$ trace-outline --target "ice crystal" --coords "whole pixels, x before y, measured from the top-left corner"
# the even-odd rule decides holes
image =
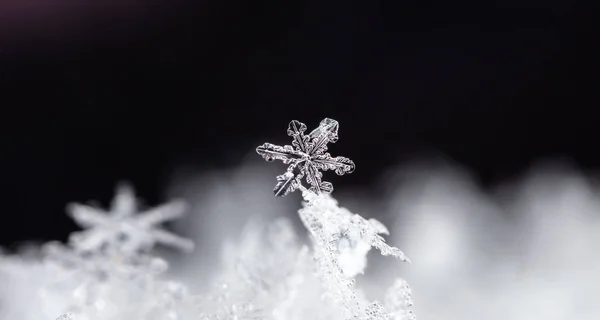
[[[110,209],[107,211],[86,205],[78,204],[69,204],[68,209],[71,217],[82,227],[87,229],[83,231],[74,233],[70,236],[70,242],[75,249],[82,251],[93,251],[109,249],[117,249],[124,252],[131,253],[150,249],[157,243],[173,246],[188,251],[193,249],[192,242],[158,227],[161,223],[181,217],[185,211],[185,204],[180,201],[175,201],[138,213],[137,202],[133,190],[129,185],[121,184],[118,188]]]
[[[410,262],[401,250],[386,243],[381,234],[388,234],[387,228],[380,222],[374,219],[367,220],[360,215],[351,213],[348,209],[338,206],[337,201],[329,195],[325,194],[318,195],[306,190],[303,194],[306,201],[303,208],[299,212],[300,218],[309,231],[314,244],[314,257],[319,269],[318,273],[326,289],[325,296],[341,303],[348,311],[351,319],[385,319],[412,320],[412,312],[408,309],[413,303],[398,303],[399,298],[393,300],[394,294],[410,298],[410,288],[396,285],[390,289],[390,297],[387,302],[391,302],[390,306],[383,306],[378,302],[366,303],[358,298],[356,293],[353,289],[355,283],[354,276],[359,273],[363,273],[366,263],[366,255],[372,247],[377,248],[383,256],[390,255],[404,262]]]
[[[295,120],[290,122],[286,133],[293,138],[292,145],[279,146],[267,142],[255,149],[266,161],[282,160],[284,164],[289,164],[287,171],[281,175],[277,176],[277,183],[274,189],[275,196],[283,196],[302,187],[301,179],[305,177],[307,182],[310,186],[309,190],[317,194],[322,193],[329,193],[334,189],[330,182],[322,181],[322,171],[333,170],[339,175],[353,172],[355,168],[354,162],[344,156],[333,157],[327,152],[327,144],[337,142],[339,123],[332,119],[326,118],[321,121],[319,126],[307,135],[303,134],[307,128],[305,124]]]

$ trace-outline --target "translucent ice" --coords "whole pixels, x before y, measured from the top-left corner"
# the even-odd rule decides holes
[[[333,170],[339,175],[353,172],[355,168],[354,162],[346,157],[332,157],[327,151],[327,143],[337,142],[339,123],[332,119],[326,118],[321,121],[320,126],[307,135],[303,134],[307,128],[305,124],[295,120],[291,121],[288,127],[287,134],[293,138],[292,145],[279,146],[267,142],[255,149],[266,161],[282,160],[284,164],[290,164],[286,172],[278,177],[274,192],[276,196],[284,196],[302,187],[301,181],[304,177],[310,186],[309,190],[317,194],[324,193],[329,193],[334,189],[330,182],[322,181],[322,171]]]

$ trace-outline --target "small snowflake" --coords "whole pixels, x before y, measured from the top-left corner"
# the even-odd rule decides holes
[[[277,176],[277,183],[274,189],[275,196],[284,196],[293,191],[304,188],[301,183],[303,176],[311,186],[309,190],[316,194],[329,193],[333,190],[332,184],[321,180],[322,176],[322,171],[333,170],[339,175],[353,172],[355,168],[354,162],[344,157],[333,157],[327,152],[327,142],[335,143],[338,138],[339,123],[332,119],[326,118],[321,121],[320,126],[307,135],[303,134],[307,128],[305,124],[295,120],[291,121],[286,132],[294,139],[291,145],[280,146],[269,143],[264,143],[255,150],[267,161],[282,160],[284,164],[290,164],[285,174]]]
[[[123,184],[117,188],[117,192],[110,209],[106,211],[98,208],[80,204],[72,204],[68,206],[69,215],[82,227],[87,230],[73,233],[70,238],[71,246],[80,251],[94,251],[106,249],[118,250],[128,254],[150,249],[157,243],[174,246],[184,250],[192,250],[194,245],[190,240],[180,237],[157,226],[162,223],[183,216],[186,206],[182,201],[175,201],[138,213],[138,205],[133,190],[130,186]]]

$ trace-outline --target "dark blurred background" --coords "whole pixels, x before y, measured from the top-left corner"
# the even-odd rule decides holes
[[[42,4],[32,1],[0,1],[0,195],[1,199],[0,246],[26,240],[64,239],[75,226],[63,213],[66,202],[95,199],[107,206],[117,181],[128,179],[151,205],[160,201],[172,171],[183,165],[208,170],[239,165],[260,142],[290,143],[285,131],[290,120],[298,119],[312,129],[325,116],[340,121],[340,140],[330,149],[332,154],[353,158],[358,170],[342,180],[329,177],[337,187],[372,184],[385,167],[436,151],[469,168],[484,187],[518,174],[539,158],[562,156],[572,158],[580,167],[592,169],[600,165],[596,119],[599,51],[594,48],[598,38],[591,8],[568,1],[495,1],[484,4],[462,1],[212,1],[180,1],[144,3],[124,2],[114,6],[93,0],[81,5],[66,1]]]

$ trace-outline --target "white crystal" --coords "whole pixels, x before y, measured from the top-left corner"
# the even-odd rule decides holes
[[[333,187],[330,182],[322,181],[322,171],[333,170],[339,175],[353,172],[355,168],[354,162],[347,158],[339,156],[333,158],[327,151],[327,142],[335,143],[338,138],[339,123],[332,119],[326,118],[321,121],[320,126],[307,135],[303,134],[307,128],[305,124],[295,120],[291,121],[288,127],[287,134],[293,138],[292,145],[279,146],[269,143],[265,143],[255,149],[266,161],[280,160],[285,164],[289,164],[287,172],[277,177],[277,183],[274,189],[275,196],[284,196],[302,187],[301,179],[305,178],[310,187],[308,190],[316,194],[332,192]]]

